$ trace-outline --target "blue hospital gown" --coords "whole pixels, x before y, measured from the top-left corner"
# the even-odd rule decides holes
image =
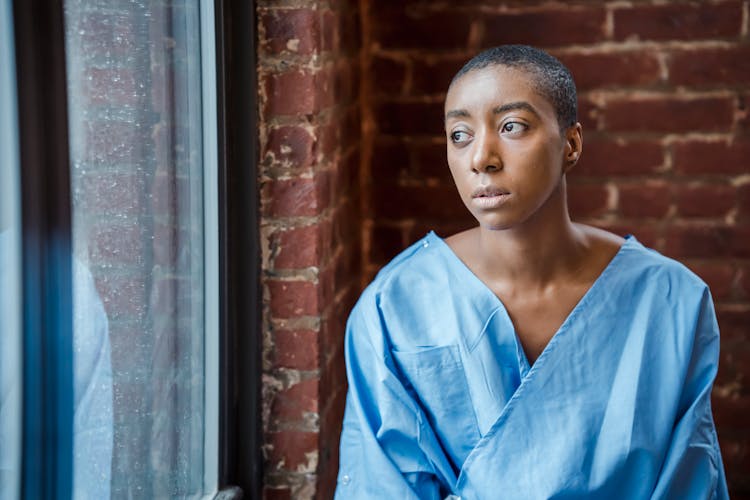
[[[113,391],[108,319],[90,271],[78,259],[74,259],[72,265],[74,314],[73,319],[74,400],[73,429],[73,486],[72,499],[77,500],[110,499],[111,466],[113,450]],[[21,325],[5,323],[6,330],[0,331],[0,500],[13,500],[10,488],[11,478],[19,476],[17,448],[18,438],[13,431],[18,430],[9,425],[22,411],[17,404],[22,381],[16,378],[16,370],[21,367],[18,355],[9,348],[10,337]],[[0,289],[0,318],[15,318],[9,308],[17,303],[18,297],[8,295],[10,265],[11,235],[8,230],[0,232],[0,282],[5,288]]]
[[[341,441],[336,499],[441,499],[450,496],[466,499],[628,498],[686,499],[729,498],[710,405],[711,388],[717,370],[719,337],[711,296],[705,284],[684,266],[644,247],[630,236],[561,326],[532,367],[527,360],[504,305],[458,258],[441,238],[432,232],[386,265],[362,295],[348,320],[345,347],[349,388]]]

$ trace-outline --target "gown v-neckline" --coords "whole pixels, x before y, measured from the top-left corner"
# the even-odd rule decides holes
[[[517,333],[515,326],[505,305],[502,301],[483,280],[478,277],[447,243],[444,239],[437,235],[434,231],[430,231],[427,236],[439,246],[457,271],[469,276],[475,287],[481,293],[488,296],[490,300],[503,315],[504,320],[512,331],[516,344],[517,359],[522,380],[526,377],[546,354],[552,345],[553,350],[558,337],[570,328],[571,323],[580,312],[603,285],[611,271],[616,266],[625,250],[629,245],[638,242],[633,235],[626,235],[623,242],[614,255],[574,306],[548,341],[533,364],[530,363]]]

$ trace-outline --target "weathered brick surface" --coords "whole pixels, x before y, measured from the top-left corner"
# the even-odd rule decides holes
[[[365,281],[400,250],[432,229],[445,236],[473,223],[455,193],[445,159],[441,106],[452,74],[478,50],[500,43],[524,43],[547,48],[569,65],[579,86],[579,118],[584,128],[584,155],[568,179],[571,210],[575,218],[623,234],[635,234],[642,242],[684,262],[710,285],[717,307],[723,351],[714,397],[714,408],[730,486],[735,497],[750,494],[750,427],[744,418],[750,396],[750,184],[750,43],[748,28],[750,4],[747,0],[602,2],[509,1],[477,0],[459,3],[418,1],[382,4],[373,0],[361,0],[363,57],[362,80],[363,155],[362,168],[364,235],[363,261]]]
[[[358,2],[332,2],[308,0],[297,2],[269,1],[258,2],[258,63],[260,126],[261,241],[263,254],[264,326],[263,359],[264,499],[332,498],[338,464],[337,450],[346,385],[343,369],[343,332],[345,318],[360,290],[360,254],[361,228],[359,174],[361,160],[360,41]]]

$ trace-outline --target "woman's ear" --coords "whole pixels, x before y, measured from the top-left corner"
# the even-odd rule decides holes
[[[565,156],[563,166],[563,173],[567,173],[575,166],[579,159],[582,151],[582,128],[581,123],[577,122],[565,130]]]

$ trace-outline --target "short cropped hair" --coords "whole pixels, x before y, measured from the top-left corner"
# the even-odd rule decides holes
[[[558,59],[539,49],[524,45],[504,45],[485,50],[471,59],[456,73],[451,82],[449,88],[464,75],[473,71],[496,65],[505,66],[524,70],[529,73],[534,83],[534,90],[551,103],[555,110],[560,128],[564,130],[577,122],[577,98],[576,87],[571,73]]]

